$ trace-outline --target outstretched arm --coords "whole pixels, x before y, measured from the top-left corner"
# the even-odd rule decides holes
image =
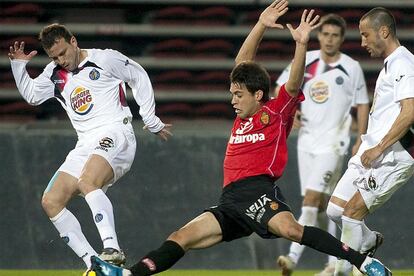
[[[29,104],[34,105],[38,105],[42,103],[48,99],[54,96],[54,88],[53,84],[45,71],[34,79],[30,77],[26,69],[27,64],[37,53],[37,51],[32,51],[28,54],[25,53],[25,41],[19,42],[15,41],[14,44],[10,46],[8,56],[10,60],[11,67],[14,78],[19,92],[22,96]]]
[[[279,24],[275,24],[278,18],[285,14],[288,9],[288,0],[276,0],[262,12],[260,16],[258,21],[249,34],[241,47],[235,60],[236,65],[244,61],[253,61],[256,55],[257,49],[263,37],[264,33],[267,28],[274,28],[283,29],[283,25]]]
[[[291,24],[286,24],[292,36],[296,43],[294,58],[291,66],[289,78],[285,86],[286,91],[292,96],[297,96],[303,81],[305,65],[305,60],[307,48],[307,44],[310,36],[310,32],[320,26],[317,23],[319,19],[319,15],[313,16],[315,10],[311,10],[308,14],[308,10],[305,9],[302,15],[300,24],[295,30]]]

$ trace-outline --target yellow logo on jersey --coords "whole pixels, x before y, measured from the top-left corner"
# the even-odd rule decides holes
[[[93,106],[93,102],[92,104],[93,99],[91,94],[89,90],[83,87],[76,87],[72,92],[70,96],[70,100],[71,106],[75,113],[79,114],[80,115],[85,115],[90,112]]]
[[[326,102],[329,98],[330,96],[329,87],[327,83],[323,81],[318,81],[314,83],[313,83],[310,88],[309,91],[310,97],[314,102],[318,103],[322,103]]]

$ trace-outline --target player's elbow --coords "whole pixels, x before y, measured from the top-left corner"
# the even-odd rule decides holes
[[[244,62],[248,62],[253,60],[251,60],[246,58],[240,58],[236,57],[235,62],[235,66],[236,66]]]
[[[40,99],[33,95],[34,96],[28,97],[25,98],[25,99],[28,104],[34,106],[40,105],[43,101]]]
[[[285,85],[285,90],[291,95],[298,95],[300,88],[300,84],[294,82],[290,82],[288,81]]]

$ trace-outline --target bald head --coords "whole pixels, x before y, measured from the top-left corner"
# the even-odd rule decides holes
[[[372,9],[361,17],[360,22],[365,21],[369,24],[370,27],[376,31],[377,31],[382,27],[387,27],[389,31],[389,33],[394,39],[396,36],[396,26],[395,19],[391,12],[388,10],[384,8],[380,7],[377,7]]]

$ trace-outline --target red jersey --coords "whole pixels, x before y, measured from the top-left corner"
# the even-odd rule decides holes
[[[280,89],[278,97],[267,102],[262,106],[260,110],[250,117],[245,119],[238,117],[235,120],[228,143],[224,163],[224,187],[232,182],[251,176],[262,175],[269,175],[275,179],[279,178],[282,174],[287,162],[287,138],[289,134],[293,123],[293,119],[299,102],[304,101],[304,96],[301,91],[297,97],[292,97],[285,91],[285,84]]]

